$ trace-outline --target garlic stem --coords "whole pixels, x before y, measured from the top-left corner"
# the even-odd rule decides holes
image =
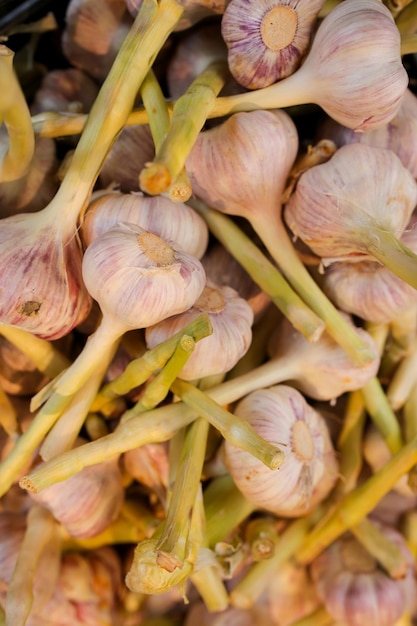
[[[210,421],[230,443],[240,448],[249,452],[271,469],[279,469],[285,459],[282,451],[259,436],[253,428],[246,422],[236,417],[224,409],[205,393],[187,382],[177,379],[171,387],[172,391],[182,399],[184,403],[200,415]]]
[[[270,559],[259,561],[253,565],[232,590],[230,596],[231,604],[237,608],[247,609],[254,605],[265,589],[266,584],[279,568],[284,563],[293,556],[302,543],[307,533],[317,518],[320,507],[308,516],[301,517],[296,520],[291,522],[282,532],[277,542],[274,554]]]
[[[334,621],[332,617],[328,613],[324,607],[320,607],[314,611],[314,612],[291,623],[291,626],[336,626]],[[338,626],[342,625],[337,625]]]
[[[366,247],[369,253],[383,264],[397,276],[416,289],[417,289],[417,255],[390,232],[379,228],[369,228],[368,233],[363,233],[363,237],[366,237]]]
[[[33,157],[35,145],[34,133],[29,108],[13,67],[14,52],[1,43],[0,48],[0,88],[1,92],[0,107],[0,121],[5,123],[9,140],[8,149],[2,160],[0,167],[0,183],[14,181],[24,176],[27,172]]]
[[[64,552],[76,550],[93,550],[105,546],[111,546],[115,544],[121,544],[136,543],[145,538],[144,529],[122,517],[120,517],[113,522],[102,532],[92,537],[84,539],[75,538],[67,534],[62,526],[61,530],[63,538],[62,548]]]
[[[227,74],[227,63],[216,62],[212,64],[195,79],[185,93],[175,102],[172,112],[170,127],[168,133],[158,148],[153,162],[145,166],[140,175],[139,180],[140,188],[145,192],[151,195],[156,195],[165,192],[183,169],[186,159],[206,121],[208,115],[213,107],[216,97],[226,82]]]
[[[9,398],[0,385],[0,425],[4,430],[8,436],[14,439],[18,436],[20,429],[18,422],[18,418],[16,410],[13,406]]]
[[[279,537],[277,530],[277,523],[275,518],[269,517],[258,517],[251,521],[249,521],[245,528],[245,542],[248,544],[251,556],[255,561],[259,561],[271,558],[275,552],[275,547]]]
[[[394,486],[397,481],[410,470],[417,461],[417,436],[410,441],[401,450],[390,459],[382,469],[375,473],[365,482],[345,496],[335,509],[323,522],[318,524],[307,536],[301,547],[297,552],[296,559],[303,563],[309,563],[324,549],[344,532],[360,522],[365,516],[369,514],[378,503]]]
[[[156,151],[158,151],[166,135],[168,134],[170,126],[170,117],[164,95],[160,86],[152,69],[151,69],[142,83],[140,92],[145,109],[149,117],[149,124]],[[183,167],[179,174],[171,184],[167,192],[171,200],[178,202],[184,202],[188,200],[191,195],[192,191],[186,170]]]
[[[263,291],[269,295],[276,306],[306,338],[312,341],[318,339],[324,329],[324,324],[320,319],[303,301],[293,290],[277,269],[262,253],[257,247],[238,227],[231,219],[209,207],[199,200],[191,199],[188,204],[193,208],[204,218],[213,234],[225,247],[247,272]]]
[[[140,357],[130,362],[125,369],[123,373],[113,380],[102,387],[91,407],[91,411],[98,411],[107,403],[111,400],[128,393],[134,388],[146,382],[158,369],[162,369],[166,363],[172,356],[181,338],[185,335],[191,336],[196,342],[209,335],[212,331],[211,323],[208,314],[203,313],[183,329],[152,349],[147,351]]]
[[[413,343],[412,351],[408,356],[404,358],[398,366],[393,375],[388,386],[386,394],[388,399],[388,401],[393,410],[398,410],[402,408],[407,401],[413,388],[417,383],[417,337]]]
[[[346,407],[343,418],[343,426],[338,438],[337,446],[340,471],[341,476],[336,489],[336,493],[341,495],[350,491],[356,486],[358,477],[363,465],[362,444],[366,415],[363,397],[360,391],[354,391],[349,394]]]
[[[402,439],[401,432],[397,418],[389,403],[386,395],[378,378],[375,377],[363,386],[361,390],[367,411],[376,427],[383,437],[389,449],[394,454],[400,450],[402,446]]]
[[[217,612],[224,611],[229,605],[229,599],[228,594],[220,576],[219,570],[213,566],[207,566],[193,572],[190,578],[191,581],[199,593],[205,605],[210,612]]]
[[[29,615],[33,601],[33,583],[38,563],[44,549],[53,539],[58,540],[57,533],[58,525],[50,512],[41,506],[35,505],[28,511],[27,522],[27,528],[19,552],[12,579],[8,587],[5,606],[6,614],[6,626],[24,626]]]
[[[351,528],[351,531],[364,548],[375,558],[377,562],[381,565],[391,578],[396,579],[403,578],[406,574],[409,567],[409,563],[400,547],[395,543],[374,524],[369,518],[365,517],[356,525]]]
[[[5,325],[0,325],[0,334],[32,360],[38,370],[52,378],[56,376],[70,365],[70,361],[50,342],[34,335],[31,333],[19,328]]]

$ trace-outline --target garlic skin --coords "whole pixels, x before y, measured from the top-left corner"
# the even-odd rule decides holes
[[[226,441],[224,443],[226,465],[237,487],[249,501],[257,506],[280,516],[291,518],[307,514],[329,493],[336,481],[338,474],[338,464],[326,425],[321,415],[308,404],[300,392],[286,385],[277,385],[270,388],[253,392],[239,402],[234,412],[239,417],[247,421],[265,439],[278,445],[282,443],[285,460],[279,471],[271,470],[250,454],[233,446]]]
[[[416,591],[416,585],[413,572],[413,558],[402,535],[392,527],[380,526],[385,535],[400,547],[407,559],[409,566],[406,577],[398,580],[392,579],[378,566],[373,558],[349,532],[335,541],[311,563],[310,570],[319,596],[328,612],[335,621],[351,626],[360,626],[364,624],[371,626],[393,626],[396,621],[412,607]]]
[[[186,380],[194,380],[208,376],[226,373],[233,367],[246,352],[251,344],[252,336],[253,312],[249,304],[232,288],[225,286],[220,287],[208,280],[202,294],[190,309],[178,315],[166,319],[155,325],[146,328],[145,335],[147,347],[151,349],[186,326],[204,312],[208,313],[213,329],[212,334],[196,344],[192,353],[179,374],[179,378]]]
[[[320,126],[318,130],[318,139],[325,138],[334,141],[338,147],[352,143],[359,143],[391,150],[398,156],[405,167],[410,171],[414,178],[417,178],[417,97],[411,90],[407,88],[401,101],[401,105],[397,114],[390,122],[378,128],[364,132],[357,132],[340,124],[331,118],[326,119]]]
[[[99,304],[104,316],[112,317],[125,332],[131,329],[144,328],[185,310],[192,306],[203,290],[206,280],[205,272],[199,260],[180,249],[173,242],[169,243],[157,236],[133,224],[121,224],[100,236],[88,246],[83,258],[83,280],[90,294]]]
[[[98,84],[93,79],[80,69],[73,67],[52,70],[47,72],[42,81],[40,86],[36,92],[30,108],[32,115],[50,111],[78,113],[88,113],[96,98],[99,88]]]
[[[411,174],[392,151],[360,144],[349,144],[339,148],[329,161],[311,168],[301,175],[295,191],[288,200],[284,210],[284,218],[288,226],[295,236],[299,237],[320,257],[325,265],[336,260],[344,260],[355,261],[370,258],[367,247],[369,229],[373,227],[389,231],[396,237],[400,237],[405,229],[417,202],[417,184]]]
[[[200,134],[186,162],[186,167],[194,193],[209,205],[229,215],[241,215],[249,219],[261,210],[274,217],[280,212],[282,196],[288,176],[298,151],[298,135],[296,127],[290,116],[283,110],[269,111],[261,110],[235,114],[226,119],[223,123]],[[246,184],[241,186],[240,182],[245,180]]]
[[[85,468],[70,478],[62,482],[54,484],[37,493],[30,494],[34,501],[45,506],[66,529],[72,537],[81,538],[94,537],[107,528],[118,516],[124,499],[124,492],[121,472],[118,466],[118,459],[113,458],[103,463]]]
[[[4,586],[9,584],[12,577],[21,543],[22,543],[26,528],[26,515],[23,513],[18,513],[1,510],[0,513],[0,589]]]
[[[166,492],[169,480],[169,469],[168,446],[166,442],[161,443],[151,443],[125,452],[122,456],[122,460],[125,471],[137,481],[151,490],[152,495],[155,494],[161,502],[165,503],[166,497]]]
[[[225,10],[221,23],[222,36],[228,48],[228,63],[232,74],[241,85],[249,89],[263,88],[293,73],[299,66],[310,44],[318,14],[324,4],[324,0],[231,0]]]
[[[129,223],[138,225],[145,230],[149,231],[168,241],[174,241],[182,249],[199,259],[203,256],[208,244],[208,229],[206,223],[193,209],[182,203],[177,203],[164,196],[147,197],[141,194],[124,194],[120,192],[114,191],[98,195],[89,205],[82,221],[80,232],[83,241],[86,247],[102,234],[121,223]]]

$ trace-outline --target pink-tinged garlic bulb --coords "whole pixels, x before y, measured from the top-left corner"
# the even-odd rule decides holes
[[[231,0],[225,10],[221,24],[222,36],[228,47],[228,63],[232,74],[240,84],[249,89],[264,88],[291,74],[297,69],[306,53],[311,41],[319,12],[324,4],[324,0]]]
[[[178,315],[166,319],[157,324],[146,328],[145,333],[147,347],[151,349],[185,327],[203,312],[208,313],[213,329],[212,334],[196,344],[193,352],[180,372],[179,377],[186,380],[192,380],[228,372],[246,352],[251,344],[252,336],[253,312],[249,304],[231,287],[224,286],[220,287],[208,280],[200,296],[190,309]]]
[[[295,517],[307,514],[329,493],[335,483],[338,473],[338,464],[325,422],[321,415],[308,404],[300,392],[286,385],[277,385],[270,388],[253,392],[240,401],[234,412],[239,417],[247,421],[264,439],[282,446],[285,459],[280,471],[272,471],[252,455],[225,442],[225,459],[226,465],[237,487],[250,502],[277,515],[284,517]]]
[[[196,24],[201,20],[215,16],[223,13],[228,0],[183,0],[184,12],[176,26],[174,31],[181,31],[187,29]],[[136,16],[142,4],[142,0],[125,0],[127,8],[132,16]]]
[[[349,626],[361,626],[365,624],[372,626],[393,626],[396,621],[411,608],[416,592],[416,584],[413,571],[413,558],[402,535],[392,527],[380,526],[385,535],[401,549],[409,565],[406,577],[398,580],[393,579],[377,564],[375,560],[350,533],[346,533],[332,544],[311,563],[311,572],[318,594],[326,609],[333,619]]]
[[[18,554],[26,529],[26,514],[2,510],[0,513],[0,588],[9,584],[13,574]]]
[[[47,487],[38,493],[30,493],[31,497],[38,503],[47,508],[53,515],[66,529],[71,536],[79,538],[94,537],[104,530],[116,519],[120,512],[124,496],[123,482],[117,458],[112,458],[106,462],[85,468],[67,480]]]
[[[392,151],[360,144],[349,144],[339,148],[329,161],[311,168],[301,175],[295,191],[288,200],[284,212],[285,221],[294,235],[301,238],[322,260],[324,265],[340,260],[357,261],[371,258],[385,265],[401,278],[415,287],[416,256],[399,240],[407,225],[417,202],[417,182]]]
[[[205,131],[200,134],[186,162],[187,171],[195,194],[211,206],[227,214],[243,216],[250,220],[256,219],[258,213],[267,213],[273,220],[279,214],[282,196],[288,176],[298,151],[298,136],[296,127],[290,116],[284,111],[255,111],[232,115],[220,125]]]
[[[366,367],[358,367],[341,347],[325,331],[317,342],[312,343],[306,340],[304,336],[294,328],[287,319],[283,318],[278,326],[271,336],[268,343],[268,351],[271,361],[271,368],[274,363],[277,373],[282,366],[282,380],[288,381],[300,391],[308,396],[317,400],[332,401],[346,392],[360,389],[376,375],[378,371],[380,360],[378,356]],[[371,335],[361,328],[357,328],[357,332],[377,355],[377,347]],[[352,322],[348,316],[344,316],[351,324]]]
[[[155,155],[155,148],[149,125],[126,126],[119,135],[107,156],[100,171],[98,180],[101,187],[107,188],[116,186],[124,193],[139,191],[139,173],[143,168],[147,162],[152,161]]]
[[[125,0],[71,0],[67,7],[65,18],[65,28],[62,35],[62,51],[72,66],[82,70],[100,83],[106,78],[119,49],[129,30],[133,20],[126,8]]]
[[[96,98],[99,87],[93,79],[80,69],[73,67],[52,70],[47,72],[35,94],[31,109],[32,115],[51,111],[77,113],[88,113]]]
[[[355,315],[365,320],[378,323],[387,323],[397,318],[417,302],[417,291],[386,268],[376,261],[365,260],[355,263],[343,262],[336,262],[330,265],[325,271],[322,285],[325,292],[334,303],[342,310]],[[417,229],[413,227],[404,231],[400,239],[412,252],[417,253]]]
[[[166,442],[161,443],[151,443],[125,452],[122,457],[123,466],[127,473],[137,481],[150,489],[151,495],[155,494],[161,502],[166,502],[166,489],[168,485],[169,469],[168,446]]]
[[[408,88],[401,101],[401,105],[397,114],[389,123],[368,132],[357,132],[338,123],[329,117],[318,128],[318,139],[325,138],[334,141],[338,147],[352,143],[360,143],[377,147],[389,149],[396,153],[405,167],[410,171],[414,178],[417,178],[417,96]]]
[[[140,194],[124,194],[120,192],[114,191],[98,195],[89,205],[83,219],[80,231],[81,237],[86,246],[90,245],[97,237],[121,223],[137,224],[142,228],[153,233],[166,240],[175,242],[182,249],[199,259],[203,256],[208,244],[208,229],[206,223],[193,209],[182,203],[177,203],[164,196],[147,197]]]
[[[81,272],[82,252],[80,241],[77,234],[73,232],[73,225],[63,216],[62,222],[56,223],[51,204],[47,208],[35,213],[14,215],[1,220],[0,233],[0,243],[3,270],[0,281],[0,323],[16,326],[46,339],[56,339],[68,334],[74,327],[85,319],[91,307],[91,298],[84,285]]]

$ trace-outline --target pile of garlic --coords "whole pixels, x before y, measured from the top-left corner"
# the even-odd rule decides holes
[[[415,234],[417,195],[416,141],[417,97],[413,92],[417,23],[417,1],[337,0],[67,0],[63,15],[33,13],[35,20],[4,29],[0,53],[1,116],[0,199],[0,623],[10,626],[184,626],[229,624],[271,626],[411,626],[417,618],[416,594],[417,522],[417,242]],[[28,90],[26,57],[31,56],[35,85]],[[30,33],[18,50],[16,34]]]

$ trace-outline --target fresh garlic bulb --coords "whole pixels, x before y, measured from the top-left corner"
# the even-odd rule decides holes
[[[99,86],[93,79],[80,69],[73,67],[58,69],[47,72],[35,94],[31,108],[32,115],[51,111],[77,113],[88,113],[90,110],[96,98],[98,92]]]
[[[199,259],[203,256],[208,244],[208,229],[205,222],[193,209],[182,203],[174,202],[168,198],[163,196],[148,197],[141,194],[124,194],[120,192],[115,191],[101,194],[90,202],[81,224],[80,233],[86,247],[100,235],[121,223],[127,223],[136,224],[166,240],[175,242],[182,249]]]
[[[372,626],[393,626],[397,619],[410,609],[416,593],[416,585],[413,572],[413,558],[402,535],[393,528],[382,526],[380,528],[388,538],[400,547],[409,565],[406,577],[398,580],[393,579],[379,567],[374,559],[351,534],[347,533],[335,541],[311,563],[311,573],[319,595],[326,609],[333,619],[349,626],[361,626],[365,624]]]
[[[335,483],[338,473],[338,466],[334,450],[324,420],[321,415],[308,404],[300,392],[286,385],[278,385],[273,387],[253,392],[240,401],[234,412],[239,417],[245,420],[266,440],[282,445],[285,458],[283,465],[278,471],[272,471],[250,454],[225,442],[225,459],[226,465],[237,487],[250,502],[277,515],[285,517],[294,517],[308,513],[329,493]]]
[[[125,452],[122,457],[123,466],[127,473],[137,481],[151,490],[151,493],[156,495],[161,502],[165,502],[166,496],[166,491],[168,484],[169,470],[168,447],[165,441],[162,443],[151,443]]]
[[[176,316],[170,317],[157,324],[146,328],[145,333],[147,347],[151,349],[186,326],[203,312],[208,313],[213,329],[212,334],[196,344],[195,348],[182,369],[179,377],[186,380],[193,380],[208,376],[227,373],[246,352],[251,343],[252,337],[253,312],[249,304],[232,288],[225,286],[220,287],[208,280],[200,296],[190,309]]]
[[[360,144],[349,144],[340,147],[328,162],[311,168],[301,175],[295,191],[288,200],[284,212],[285,221],[295,236],[300,237],[322,260],[324,265],[339,260],[359,261],[369,258],[378,260],[403,279],[412,284],[414,262],[409,260],[410,251],[398,242],[409,221],[417,202],[417,182],[392,151]]]
[[[253,89],[263,88],[293,73],[299,66],[310,44],[318,15],[325,0],[231,0],[225,10],[221,24],[222,36],[228,47],[228,62],[231,72],[237,81],[246,88]]]
[[[318,139],[323,138],[333,140],[338,147],[351,143],[360,143],[381,148],[389,149],[396,153],[405,167],[410,171],[414,178],[417,178],[417,97],[411,90],[407,88],[401,101],[401,105],[397,114],[389,123],[368,132],[357,132],[338,123],[329,117],[318,128]]]
[[[72,537],[83,538],[94,537],[106,529],[117,517],[120,512],[124,496],[122,477],[118,464],[118,457],[84,469],[65,481],[50,486],[38,493],[31,493],[31,497],[38,503],[50,510],[53,515],[66,529]]]

